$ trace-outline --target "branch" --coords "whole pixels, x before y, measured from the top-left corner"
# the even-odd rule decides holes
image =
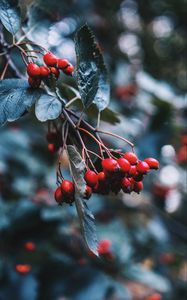
[[[6,62],[7,61],[15,76],[19,78],[25,79],[25,77],[19,70],[13,61],[9,53],[10,49],[11,49],[7,43],[4,37],[3,31],[2,29],[2,25],[0,25],[0,43],[4,52],[4,57],[6,58]]]

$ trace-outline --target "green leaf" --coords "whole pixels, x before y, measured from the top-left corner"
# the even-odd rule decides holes
[[[97,43],[96,42],[92,32],[88,26],[86,24],[78,30],[75,39],[75,47],[77,58],[77,82],[80,94],[85,108],[88,108],[94,101],[97,106],[100,112],[107,107],[109,103],[110,90],[108,80],[107,72],[106,68],[104,64],[103,58]]]
[[[16,0],[1,0],[0,3],[0,19],[5,28],[13,35],[14,35],[17,33],[21,26],[21,16],[20,9],[18,6],[18,1]]]
[[[86,203],[83,199],[86,187],[86,183],[84,179],[84,175],[86,168],[85,163],[79,153],[75,147],[76,146],[68,145],[67,148],[70,164],[70,168],[71,172],[75,185],[76,192],[75,193],[75,201],[76,207],[80,221],[84,239],[87,246],[94,254],[98,256],[97,247],[97,236],[96,232],[95,219],[93,215],[89,209]]]
[[[44,122],[48,120],[52,120],[58,118],[59,115],[61,114],[62,110],[64,104],[54,96],[49,95],[47,94],[43,94],[37,101],[35,107],[35,112],[36,116],[39,121]]]
[[[11,122],[16,120],[20,118],[27,110],[27,109],[31,107],[40,96],[43,90],[39,89],[30,89],[26,80],[14,79],[6,79],[0,81],[0,125],[4,125],[3,124],[8,121]]]
[[[101,113],[101,121],[104,121],[114,125],[118,123],[120,123],[119,115],[115,112],[109,108],[105,108]],[[87,116],[93,120],[93,119],[97,120],[98,113],[97,108],[95,104],[94,104],[90,106],[86,112]]]

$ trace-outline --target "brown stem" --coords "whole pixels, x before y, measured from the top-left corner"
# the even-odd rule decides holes
[[[70,117],[66,109],[63,109],[63,113],[65,117],[69,123],[72,127],[72,128],[76,130],[76,133],[82,146],[82,156],[85,161],[85,157],[84,154],[85,152],[86,156],[88,159],[95,172],[97,172],[88,152],[83,140],[77,127]]]
[[[97,128],[96,132],[97,132],[108,135],[115,137],[122,140],[128,144],[132,147],[132,150],[134,148],[134,144],[129,141],[126,139],[116,134],[110,132],[99,130]]]
[[[4,56],[6,59],[15,76],[19,78],[25,79],[25,75],[24,77],[23,74],[22,74],[14,63],[12,59],[11,58],[10,53],[9,55],[10,47],[11,49],[14,45],[9,46],[6,42],[4,38],[3,32],[2,29],[2,25],[0,28],[0,44],[1,44],[4,51],[5,51]]]
[[[4,68],[0,78],[0,80],[3,80],[7,70],[8,64],[9,66],[9,61],[7,61]]]

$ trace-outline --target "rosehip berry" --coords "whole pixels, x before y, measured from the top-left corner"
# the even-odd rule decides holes
[[[31,269],[31,265],[27,264],[17,264],[15,267],[16,271],[22,274],[24,274],[28,273]]]
[[[84,198],[88,200],[91,196],[92,194],[92,188],[91,187],[87,185],[86,188],[85,194]]]
[[[89,170],[85,173],[84,178],[88,186],[89,185],[90,187],[94,187],[98,182],[98,178],[97,174],[93,171],[91,170]]]
[[[116,160],[112,158],[107,158],[103,160],[102,161],[102,165],[104,172],[106,172],[110,173],[115,172],[119,170],[119,166]]]
[[[144,174],[146,174],[149,170],[150,168],[148,164],[144,161],[139,161],[136,168],[137,170],[137,172]]]
[[[126,193],[130,193],[131,191],[131,181],[127,178],[123,178],[122,183],[121,181],[121,186],[122,190]]]
[[[51,67],[50,69],[51,73],[55,75],[56,79],[57,78],[60,76],[60,71],[56,68],[55,67]]]
[[[48,77],[48,76],[50,73],[50,69],[48,67],[44,66],[40,66],[40,76],[43,77]]]
[[[123,158],[127,159],[130,163],[132,165],[136,165],[138,161],[138,159],[135,153],[131,152],[126,152],[123,156]]]
[[[98,247],[97,248],[98,252],[100,255],[107,254],[109,251],[110,253],[111,241],[106,239],[107,240],[102,240],[98,243]]]
[[[95,193],[99,193],[100,191],[100,186],[98,182],[97,183],[92,189],[92,192]]]
[[[165,264],[172,264],[175,260],[175,255],[172,253],[162,253],[159,258],[160,263]]]
[[[146,300],[161,300],[162,299],[161,294],[157,293],[155,293],[151,295],[146,298]]]
[[[30,241],[29,241],[24,244],[24,248],[28,251],[32,251],[31,252],[36,250],[36,246],[35,243],[34,243]]]
[[[53,67],[51,66],[56,66],[58,58],[57,60],[57,58],[53,53],[50,52],[46,53],[43,57],[43,59],[46,64],[47,65]]]
[[[63,201],[63,197],[61,189],[61,187],[58,187],[55,192],[54,197],[57,203],[62,203]]]
[[[55,153],[58,149],[59,148],[55,145],[57,144],[51,143],[49,143],[48,146],[48,151],[52,153]]]
[[[34,77],[40,76],[40,68],[37,64],[33,63],[29,63],[27,66],[27,72],[29,76]]]
[[[70,64],[68,60],[66,59],[58,59],[57,64],[58,68],[63,70],[63,69],[67,68]]]
[[[138,182],[134,181],[133,187],[133,191],[139,194],[140,192],[143,188],[143,182],[142,181]]]
[[[29,85],[33,88],[38,88],[39,87],[41,83],[41,79],[39,78],[37,78],[29,77],[28,80]]]
[[[102,184],[106,183],[107,177],[106,179],[106,174],[103,172],[99,172],[97,176],[98,177],[98,181],[101,185]]]
[[[149,165],[150,169],[158,169],[159,167],[159,163],[156,159],[152,158],[147,158],[143,160],[145,161],[143,162],[145,162]]]
[[[66,196],[71,198],[72,197],[73,197],[75,192],[75,188],[73,182],[72,182],[68,180],[63,180],[63,182],[62,182],[60,187],[61,187],[62,194]]]
[[[74,71],[74,68],[72,64],[68,65],[64,70],[63,68],[63,72],[67,75],[71,75]]]
[[[120,171],[123,173],[125,173],[129,171],[131,167],[130,163],[129,162],[129,161],[124,158],[120,158],[116,160],[118,161],[117,162],[120,168]]]
[[[134,165],[132,165],[129,171],[129,175],[133,176],[136,175],[137,171],[136,166]]]

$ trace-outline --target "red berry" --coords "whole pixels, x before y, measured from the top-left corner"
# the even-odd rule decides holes
[[[97,249],[99,254],[101,255],[106,254],[109,252],[110,252],[111,242],[110,240],[101,240],[98,244],[98,245]]]
[[[129,175],[133,176],[136,175],[137,171],[136,166],[135,165],[131,165],[131,167],[129,171]]]
[[[160,263],[163,264],[172,264],[175,260],[175,255],[172,253],[162,253],[159,258]]]
[[[133,179],[138,182],[143,180],[143,178],[144,174],[136,172],[136,173],[137,174],[133,175]]]
[[[72,64],[69,64],[64,70],[63,68],[63,72],[67,75],[71,75],[74,71],[74,68]]]
[[[162,299],[161,294],[157,293],[155,293],[151,295],[146,298],[146,300],[161,300]]]
[[[139,161],[136,168],[137,170],[137,172],[144,174],[146,174],[149,170],[150,168],[148,164],[144,161]]]
[[[100,188],[99,183],[98,181],[97,184],[92,188],[92,192],[95,193],[99,193],[100,192]]]
[[[57,203],[62,203],[63,201],[63,197],[61,189],[61,187],[58,187],[55,192],[54,196]]]
[[[55,67],[51,67],[50,69],[51,73],[55,75],[56,79],[57,78],[60,76],[60,71],[56,68]]]
[[[85,173],[84,178],[87,184],[91,187],[97,186],[96,185],[98,182],[98,178],[97,174],[93,171],[91,170],[89,170]]]
[[[57,60],[57,58],[53,53],[50,52],[46,53],[43,57],[43,59],[46,64],[47,65],[53,67],[51,66],[56,66],[58,58]]]
[[[103,172],[99,172],[97,176],[98,177],[98,181],[101,185],[102,184],[106,183],[107,177],[106,179],[106,174]]]
[[[131,181],[127,178],[123,178],[122,183],[121,181],[121,186],[122,190],[126,193],[130,193],[131,191]]]
[[[86,188],[85,194],[84,198],[88,200],[91,196],[92,194],[92,188],[91,187],[87,185]]]
[[[40,66],[40,76],[43,77],[48,77],[48,76],[50,73],[50,69],[48,67],[44,66]]]
[[[39,78],[37,78],[29,77],[28,80],[29,85],[33,88],[38,88],[39,87],[41,83],[41,79]]]
[[[132,165],[136,165],[138,161],[138,159],[135,153],[131,152],[126,152],[123,156],[123,158],[127,159],[130,163]]]
[[[34,77],[40,76],[40,68],[37,64],[33,63],[29,63],[27,66],[27,72],[29,76]]]
[[[24,274],[28,273],[31,269],[31,265],[27,264],[17,264],[15,267],[16,271],[22,274]]]
[[[124,158],[121,158],[117,159],[117,162],[120,167],[120,171],[124,173],[128,172],[130,170],[131,166],[129,162],[129,161]]]
[[[110,173],[115,172],[119,170],[119,166],[116,160],[112,158],[107,158],[103,160],[102,161],[102,165],[104,172],[106,172]]]
[[[66,59],[58,59],[57,64],[57,65],[59,69],[63,69],[67,68],[70,64],[68,60]]]
[[[27,241],[29,242],[27,242],[24,244],[24,248],[28,251],[32,251],[30,252],[35,251],[36,247],[35,243],[31,242]]]
[[[139,194],[140,192],[143,188],[143,182],[142,181],[138,182],[134,181],[133,187],[133,191]]]
[[[51,143],[49,143],[48,146],[48,151],[52,153],[55,153],[58,149],[59,148],[55,145],[57,144]]]
[[[183,145],[187,145],[187,134],[185,134],[181,136],[181,142]]]
[[[69,198],[73,197],[75,192],[75,188],[73,182],[72,182],[68,180],[63,180],[63,182],[61,184],[61,190],[63,195],[69,197]]]
[[[150,169],[158,169],[159,167],[159,163],[156,159],[152,158],[147,158],[143,160],[145,161],[143,162],[145,162],[149,165]]]

